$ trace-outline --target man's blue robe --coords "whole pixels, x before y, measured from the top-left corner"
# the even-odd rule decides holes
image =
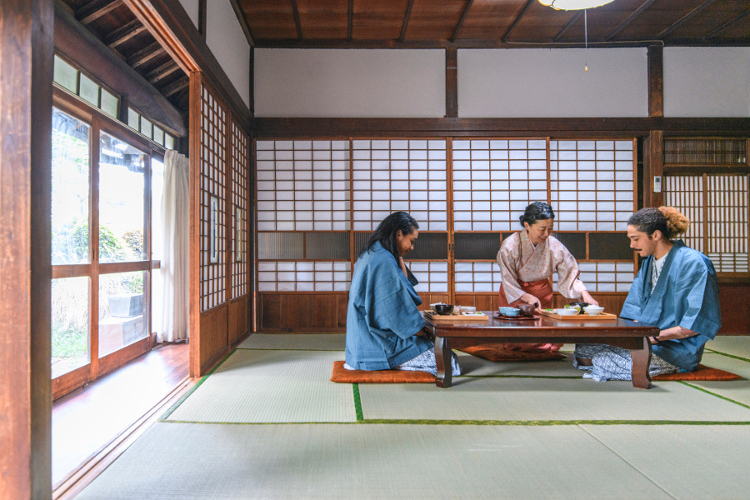
[[[657,326],[662,330],[677,326],[685,328],[697,333],[697,335],[682,339],[662,341],[653,346],[653,353],[668,362],[686,371],[693,371],[700,361],[705,343],[714,338],[721,325],[721,315],[719,303],[717,277],[711,261],[703,254],[684,245],[681,240],[677,240],[669,252],[653,292],[651,280],[654,257],[650,256],[645,259],[631,287],[620,316],[643,323]]]
[[[378,242],[369,251],[360,256],[355,265],[349,296],[347,315],[346,350],[346,363],[354,369],[367,370],[381,370],[393,368],[413,358],[433,347],[433,342],[423,337],[414,335],[424,328],[424,321],[416,306],[422,303],[413,286],[418,283],[410,272],[410,281],[403,273],[393,255]]]

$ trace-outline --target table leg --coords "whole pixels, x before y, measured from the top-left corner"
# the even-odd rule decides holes
[[[633,387],[637,388],[648,389],[651,387],[651,380],[649,370],[652,353],[651,344],[648,337],[644,337],[643,340],[644,345],[642,349],[631,350],[632,366],[632,370],[631,374]]]
[[[443,337],[439,337],[435,336],[435,346],[434,350],[435,354],[437,372],[436,383],[437,387],[446,388],[450,387],[452,383],[452,360],[451,351],[448,347],[448,339]]]

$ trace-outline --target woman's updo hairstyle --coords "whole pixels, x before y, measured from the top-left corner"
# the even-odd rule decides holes
[[[555,216],[552,207],[546,203],[542,202],[534,202],[527,206],[523,215],[519,218],[521,225],[525,227],[523,223],[527,223],[531,226],[535,223],[540,220],[554,219]]]
[[[648,207],[640,210],[630,217],[628,224],[636,227],[640,231],[646,233],[649,237],[658,229],[666,239],[671,240],[675,237],[686,232],[689,226],[690,222],[686,217],[673,207],[662,206],[658,208]]]

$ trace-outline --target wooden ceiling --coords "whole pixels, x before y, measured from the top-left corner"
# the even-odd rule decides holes
[[[236,0],[244,13],[255,47],[475,47],[578,46],[584,43],[584,11],[558,11],[540,4],[537,0]],[[716,45],[750,45],[750,0],[614,0],[611,4],[587,11],[589,46],[616,46],[661,43],[665,45],[711,46]]]

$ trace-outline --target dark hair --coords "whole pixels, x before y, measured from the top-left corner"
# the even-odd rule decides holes
[[[406,212],[394,212],[384,219],[378,226],[360,252],[360,256],[371,249],[376,242],[380,242],[384,248],[392,254],[398,263],[399,257],[396,234],[400,230],[403,236],[410,234],[415,229],[419,228],[417,221]]]
[[[523,223],[528,223],[530,226],[540,220],[554,219],[555,216],[552,207],[546,203],[542,202],[533,202],[527,206],[524,213],[520,218],[521,225],[525,227]]]
[[[657,229],[661,232],[663,236],[669,240],[687,230],[690,222],[685,216],[675,209],[671,207],[648,207],[640,210],[631,216],[628,221],[628,225],[636,226],[637,230],[645,233],[650,237]]]

